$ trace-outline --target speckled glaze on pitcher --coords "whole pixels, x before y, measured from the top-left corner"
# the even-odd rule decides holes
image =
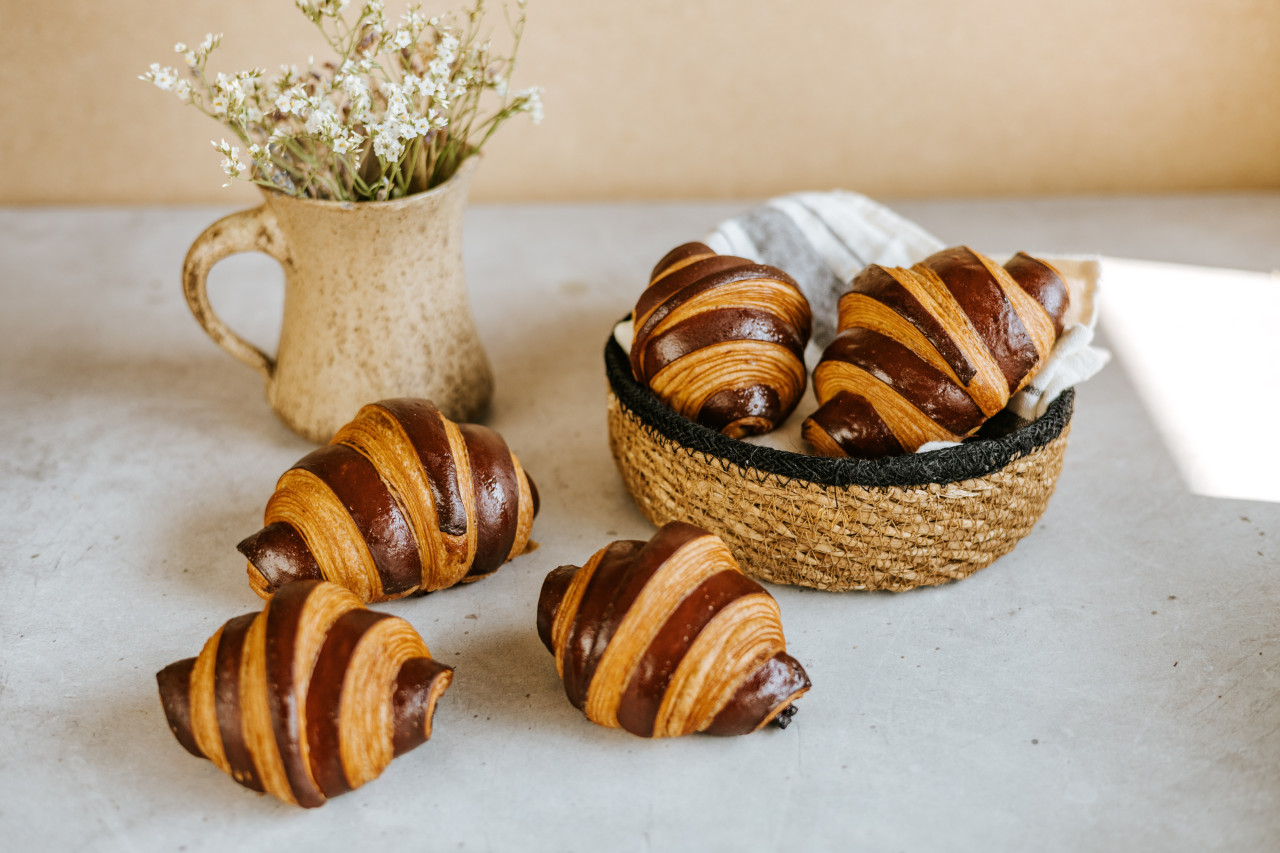
[[[325,442],[365,404],[389,397],[429,397],[452,421],[474,421],[480,418],[492,395],[492,373],[476,331],[468,297],[462,259],[463,213],[476,158],[472,157],[447,182],[430,191],[387,202],[349,203],[300,199],[266,191],[264,205],[226,217],[210,226],[193,244],[184,263],[183,280],[188,306],[207,333],[226,351],[264,376],[270,405],[289,428],[315,442]],[[275,359],[238,336],[213,312],[206,293],[206,276],[213,265],[232,253],[259,250],[276,259],[285,270],[284,316]]]

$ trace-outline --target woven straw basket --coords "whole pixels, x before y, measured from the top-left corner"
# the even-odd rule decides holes
[[[721,535],[747,572],[766,581],[832,590],[902,590],[964,578],[1013,549],[1043,514],[1061,468],[1073,411],[1074,390],[1065,391],[1039,420],[1009,431],[994,417],[979,437],[953,448],[874,461],[813,457],[734,440],[674,413],[634,380],[626,353],[611,336],[604,355],[609,383],[608,419],[611,450],[629,492],[643,513],[657,526],[675,520],[691,522]]]

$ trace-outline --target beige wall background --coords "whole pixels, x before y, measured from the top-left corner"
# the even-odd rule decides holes
[[[810,0],[787,3],[738,0],[533,0],[517,84],[545,86],[546,122],[514,121],[494,138],[474,195],[484,201],[744,197],[808,188],[850,187],[873,195],[930,196],[1172,191],[1280,187],[1280,3],[1275,0]],[[209,139],[222,135],[215,123],[136,78],[152,60],[174,65],[173,42],[198,42],[206,31],[225,32],[221,70],[302,61],[321,44],[289,0],[45,0],[39,3],[0,0],[0,204],[243,202],[256,194],[247,184],[226,190]],[[453,0],[425,0],[425,11],[443,11]],[[407,4],[390,0],[388,9],[398,14]]]

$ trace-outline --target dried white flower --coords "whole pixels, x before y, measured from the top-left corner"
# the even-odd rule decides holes
[[[353,134],[349,135],[336,136],[332,141],[331,146],[334,153],[341,155],[345,155],[363,140],[360,136]]]
[[[318,66],[312,58],[300,73],[298,66],[284,65],[272,79],[261,68],[229,74],[206,71],[210,53],[220,45],[223,36],[210,33],[194,49],[181,42],[173,46],[191,71],[185,80],[177,69],[154,63],[142,78],[222,122],[247,148],[250,168],[240,159],[240,149],[224,140],[215,143],[228,179],[244,178],[294,195],[351,200],[388,199],[429,188],[448,178],[454,168],[481,147],[499,125],[516,113],[527,113],[536,122],[543,116],[539,89],[508,95],[508,79],[524,27],[524,0],[517,0],[518,14],[507,18],[514,41],[508,56],[480,38],[486,0],[472,0],[456,14],[425,19],[415,3],[395,24],[388,25],[382,0],[361,0],[355,19],[343,17],[350,0],[295,0],[295,4],[319,29],[338,58]],[[500,99],[487,114],[480,97],[491,90]],[[366,151],[372,151],[378,160],[360,167]],[[451,127],[457,132],[435,136],[435,131]],[[431,145],[414,143],[431,137]]]
[[[532,121],[535,125],[540,124],[543,118],[543,105],[541,97],[542,87],[533,87],[523,91],[515,97],[521,111],[529,113]]]
[[[368,92],[366,91],[354,96],[350,104],[349,115],[350,120],[354,123],[367,124],[372,112],[372,100]]]
[[[219,71],[212,86],[214,97],[215,110],[220,115],[238,115],[244,103],[246,94],[242,82],[243,78],[239,76],[227,76]]]
[[[441,38],[438,49],[439,55],[445,58],[446,62],[451,63],[456,59],[457,51],[460,45],[459,39],[450,32],[445,31]]]
[[[385,122],[378,125],[373,125],[370,129],[373,133],[373,146],[375,154],[384,161],[396,161],[403,154],[404,145],[400,137],[400,124],[392,122]]]
[[[390,119],[402,120],[408,115],[408,102],[403,92],[397,89],[388,96],[387,114]]]
[[[332,138],[341,132],[341,124],[336,115],[335,108],[332,102],[326,99],[313,99],[307,104],[313,109],[305,123],[305,132],[313,137]]]
[[[433,80],[435,88],[441,88],[446,81],[451,77],[451,68],[450,63],[438,56],[428,64],[428,74]]]
[[[341,90],[354,100],[358,100],[363,96],[367,99],[369,94],[368,90],[368,86],[364,78],[356,74],[350,74],[342,78],[340,85]]]
[[[196,56],[202,61],[207,58],[208,54],[220,44],[222,39],[222,34],[217,34],[207,33],[205,38],[196,50]]]
[[[426,22],[421,15],[419,7],[413,6],[401,17],[405,24],[405,28],[409,30],[411,34],[415,39],[422,32],[426,25]]]
[[[274,105],[277,110],[285,114],[302,113],[308,106],[306,95],[300,87],[295,86],[280,94],[275,100]]]
[[[239,177],[244,167],[239,158],[239,147],[230,146],[225,139],[212,143],[216,150],[224,156],[221,165],[229,180],[222,187],[229,187],[233,180]]]
[[[172,91],[179,80],[179,75],[177,70],[171,67],[162,67],[157,63],[152,63],[148,72],[139,78],[149,81],[162,90],[167,91]]]

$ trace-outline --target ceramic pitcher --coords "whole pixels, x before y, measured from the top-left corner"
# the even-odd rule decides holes
[[[232,356],[264,375],[269,403],[287,427],[314,441],[325,442],[365,404],[393,396],[429,397],[451,420],[472,422],[480,417],[492,394],[492,373],[475,329],[462,263],[463,212],[476,159],[471,157],[444,185],[394,201],[352,203],[301,199],[267,191],[264,205],[225,217],[208,228],[193,244],[184,263],[183,280],[188,306],[207,333]],[[274,359],[235,333],[213,311],[206,293],[206,276],[213,265],[232,253],[260,250],[277,260],[285,271],[284,312],[277,353]]]

